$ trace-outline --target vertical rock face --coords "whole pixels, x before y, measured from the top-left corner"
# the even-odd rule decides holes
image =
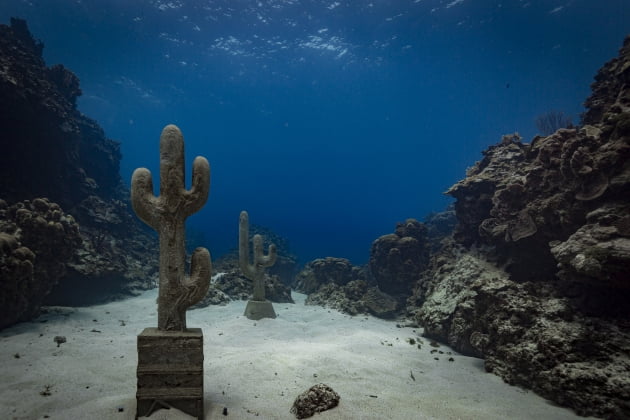
[[[459,223],[452,242],[434,256],[417,286],[412,302],[420,306],[412,309],[428,335],[447,342],[462,352],[484,358],[486,369],[503,377],[507,382],[527,387],[583,415],[595,415],[613,418],[628,418],[630,414],[630,296],[630,39],[626,38],[618,57],[607,63],[596,76],[582,126],[575,129],[561,129],[546,137],[536,137],[529,143],[523,143],[518,135],[504,136],[502,142],[485,150],[483,159],[468,171],[466,178],[453,186],[447,193],[456,198],[455,208]]]
[[[128,201],[128,192],[119,175],[120,144],[107,138],[100,126],[76,110],[76,101],[81,92],[78,78],[62,65],[47,67],[42,57],[43,43],[32,38],[24,20],[12,19],[10,26],[0,24],[0,126],[4,127],[0,140],[0,199],[4,200],[8,208],[18,205],[29,207],[42,198],[61,213],[71,215],[80,226],[78,245],[71,241],[73,251],[70,257],[30,247],[30,243],[18,238],[18,247],[28,247],[35,255],[33,284],[50,294],[45,299],[48,304],[74,305],[89,304],[138,289],[154,286],[157,268],[156,241],[133,217]],[[11,235],[6,229],[14,223],[11,214],[0,215],[1,232]],[[51,272],[37,267],[56,267],[59,263],[62,267]],[[4,295],[0,298],[11,300],[13,295]],[[47,275],[56,277],[52,284]],[[51,291],[51,285],[58,283]]]
[[[0,112],[0,119],[4,132],[0,139],[0,192],[7,201],[14,201],[36,197],[48,197],[67,210],[73,207],[82,200],[93,194],[106,198],[115,197],[120,184],[119,163],[121,156],[119,143],[105,138],[101,128],[93,121],[81,114],[76,108],[76,99],[81,93],[76,76],[61,65],[47,68],[41,56],[43,45],[33,40],[24,21],[12,19],[12,26],[0,25]]]
[[[418,280],[421,272],[425,269],[428,259],[429,246],[427,239],[427,229],[423,224],[414,219],[409,219],[402,223],[398,223],[394,234],[384,235],[374,241],[371,248],[369,263],[369,269],[380,290],[391,295],[408,297],[414,285]]]

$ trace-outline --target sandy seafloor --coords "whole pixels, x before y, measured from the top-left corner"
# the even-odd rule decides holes
[[[420,337],[421,330],[397,326],[396,322],[365,316],[351,316],[317,306],[304,306],[305,295],[293,293],[296,304],[273,304],[279,318],[252,321],[242,316],[246,301],[188,311],[188,327],[201,327],[204,333],[205,419],[294,419],[289,411],[296,396],[316,383],[326,383],[342,396],[338,407],[314,416],[316,420],[349,419],[534,419],[538,420],[580,418],[571,411],[557,406],[531,392],[505,384],[500,378],[484,371],[482,360],[459,355],[446,346],[432,347],[428,339]],[[99,306],[76,308],[51,307],[35,321],[16,325],[0,332],[0,419],[131,419],[135,418],[136,366],[137,361],[136,336],[146,327],[156,327],[156,289],[136,297]],[[157,410],[150,419],[188,419],[192,418],[176,410]],[[54,336],[66,336],[67,342],[57,347]],[[421,348],[408,342],[411,338],[421,341]],[[228,417],[222,414],[224,407],[228,409]]]

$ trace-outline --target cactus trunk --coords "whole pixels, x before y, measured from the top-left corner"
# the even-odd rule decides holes
[[[186,329],[185,311],[185,307],[183,312],[175,304],[180,294],[178,285],[182,284],[185,277],[185,248],[184,225],[183,221],[175,220],[168,220],[163,218],[159,228],[160,260],[160,265],[159,272],[160,282],[158,302],[158,328],[166,330],[178,330],[182,331]]]
[[[204,248],[197,248],[192,257],[191,274],[188,279],[185,274],[185,219],[203,206],[208,197],[210,172],[209,165],[204,157],[196,157],[193,163],[192,186],[190,190],[185,190],[184,175],[184,144],[182,134],[176,126],[170,125],[163,129],[160,141],[160,197],[153,196],[153,186],[150,171],[144,168],[137,169],[133,172],[131,187],[131,197],[132,205],[139,218],[159,233],[160,253],[158,312],[158,329],[168,331],[186,331],[186,310],[204,297],[209,287],[211,272],[211,261],[209,252]]]

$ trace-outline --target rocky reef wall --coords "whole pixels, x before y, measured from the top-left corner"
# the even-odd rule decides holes
[[[537,137],[525,144],[518,134],[504,136],[500,143],[483,152],[483,158],[467,171],[466,178],[447,190],[456,200],[455,207],[458,223],[453,239],[431,258],[428,270],[423,273],[410,300],[409,311],[424,328],[427,335],[447,343],[463,353],[484,358],[486,370],[496,373],[509,383],[524,386],[583,415],[594,415],[609,418],[630,418],[630,220],[630,40],[628,36],[617,58],[606,63],[596,76],[581,127],[562,129],[546,137]]]
[[[74,305],[87,304],[153,286],[157,269],[156,239],[133,216],[128,203],[129,193],[119,174],[120,144],[105,137],[101,126],[77,110],[76,102],[81,93],[78,77],[62,65],[47,66],[42,57],[43,43],[33,39],[24,20],[12,19],[10,26],[0,24],[0,124],[3,128],[0,139],[0,234],[5,239],[0,267],[3,273],[2,301],[20,300],[22,309],[3,313],[2,326],[26,319],[36,314],[42,303]],[[26,211],[32,213],[33,229],[24,225]],[[31,275],[27,273],[30,254],[26,250],[33,254]],[[25,284],[30,284],[27,298],[23,291]]]

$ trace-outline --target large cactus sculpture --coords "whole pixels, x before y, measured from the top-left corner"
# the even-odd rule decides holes
[[[163,129],[160,139],[160,195],[156,197],[153,193],[153,185],[150,170],[140,167],[133,172],[131,186],[131,202],[134,210],[140,219],[159,233],[160,252],[158,314],[158,329],[166,331],[186,331],[186,310],[204,297],[209,287],[212,267],[209,251],[204,248],[197,248],[192,255],[190,278],[185,276],[185,219],[202,208],[206,201],[209,193],[210,175],[209,163],[204,157],[198,156],[193,163],[192,186],[190,190],[185,190],[184,141],[181,132],[175,125],[168,125]]]
[[[275,318],[275,312],[271,303],[266,300],[265,295],[265,291],[264,272],[266,268],[274,265],[277,258],[276,248],[274,244],[270,244],[268,255],[264,255],[263,244],[263,239],[259,234],[253,236],[253,263],[249,264],[249,231],[248,214],[245,210],[240,213],[239,228],[239,265],[245,277],[253,281],[253,297],[248,303],[245,314],[249,319]]]

